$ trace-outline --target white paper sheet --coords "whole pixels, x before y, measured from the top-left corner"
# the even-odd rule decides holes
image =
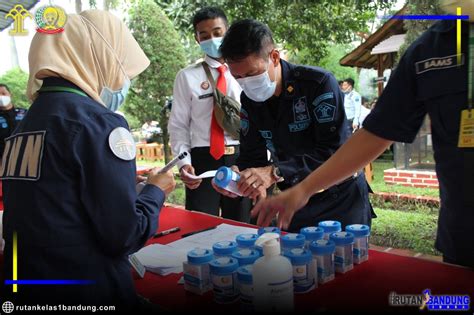
[[[253,228],[243,227],[226,224],[221,224],[215,229],[196,234],[173,242],[168,244],[168,246],[175,248],[178,250],[183,250],[187,252],[193,249],[197,248],[201,248],[212,249],[212,245],[217,242],[222,241],[235,241],[236,236],[240,234],[257,234],[257,229]]]
[[[191,250],[197,248],[203,248],[212,249],[213,244],[220,241],[234,241],[237,235],[242,234],[257,234],[257,229],[253,228],[243,227],[226,224],[220,224],[216,229],[210,230],[187,237],[165,245],[155,244],[150,245],[143,248],[134,254],[145,267],[147,271],[162,275],[167,275],[171,273],[179,273],[183,271],[183,267],[182,263],[187,260],[187,253]]]
[[[178,273],[182,272],[182,263],[187,259],[186,256],[187,252],[185,251],[170,247],[167,245],[156,244],[152,244],[141,249],[141,250],[134,254],[137,259],[145,266],[146,270],[158,274],[163,275],[167,275],[171,273]]]

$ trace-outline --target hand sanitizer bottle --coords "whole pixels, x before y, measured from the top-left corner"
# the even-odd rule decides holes
[[[253,266],[254,301],[255,311],[293,312],[294,306],[293,268],[288,258],[280,255],[281,251],[279,241],[279,235],[275,233],[265,233],[257,239],[256,246],[262,246],[264,256],[258,259]]]

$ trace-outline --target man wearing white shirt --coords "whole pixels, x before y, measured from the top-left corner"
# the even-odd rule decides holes
[[[360,124],[361,106],[362,108],[361,98],[360,94],[354,90],[354,81],[352,78],[348,78],[343,81],[342,86],[342,90],[345,95],[344,101],[344,105],[347,119],[348,119],[349,125],[352,129],[350,130],[352,134],[352,132],[359,128]]]
[[[218,216],[221,207],[223,217],[241,221],[249,221],[250,199],[242,198],[233,199],[221,195],[212,188],[211,179],[193,179],[189,175],[198,175],[209,170],[214,170],[222,166],[233,166],[239,153],[239,141],[234,139],[220,127],[213,113],[214,107],[213,88],[200,61],[179,71],[176,77],[173,94],[173,104],[168,126],[172,150],[175,156],[181,152],[186,151],[192,153],[179,164],[181,178],[186,186],[186,209],[204,212]],[[214,7],[207,7],[198,11],[193,18],[193,23],[196,40],[205,54],[204,62],[208,65],[219,90],[225,94],[240,102],[241,88],[224,63],[219,51],[220,44],[228,27],[227,19],[223,11]]]

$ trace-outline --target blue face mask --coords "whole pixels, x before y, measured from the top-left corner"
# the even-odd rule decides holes
[[[256,102],[263,102],[272,97],[275,92],[276,88],[276,82],[271,80],[268,71],[268,66],[266,71],[261,74],[237,79],[237,81],[240,85],[247,96],[252,100]],[[273,61],[270,60],[269,63]]]
[[[103,87],[103,88],[100,94],[100,97],[106,107],[113,112],[117,111],[120,106],[122,105],[125,100],[129,90],[131,83],[127,76],[124,76],[124,82],[122,88],[113,92],[109,87]]]
[[[207,55],[213,58],[221,58],[221,52],[220,54],[219,49],[223,40],[223,37],[219,37],[215,38],[211,38],[211,39],[200,42],[200,46],[203,52]]]

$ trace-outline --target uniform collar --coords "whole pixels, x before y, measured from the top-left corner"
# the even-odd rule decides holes
[[[207,55],[206,55],[204,59],[205,62],[212,68],[217,68],[221,66],[222,64],[218,61],[212,58]],[[226,65],[227,67],[227,64],[223,64]]]
[[[71,82],[65,79],[58,77],[48,77],[44,79],[43,78],[43,82],[42,86],[46,87],[55,86],[72,88],[83,92],[84,94],[85,92],[83,90]]]
[[[291,99],[296,95],[298,94],[297,87],[294,76],[294,69],[296,66],[282,59],[280,59],[281,68],[282,74],[282,94],[279,96],[285,99]]]
[[[438,33],[446,33],[453,30],[456,26],[456,21],[452,20],[443,20],[436,23],[431,27],[431,31]],[[463,21],[461,23],[461,31],[464,35],[465,34],[469,33],[469,22]]]

